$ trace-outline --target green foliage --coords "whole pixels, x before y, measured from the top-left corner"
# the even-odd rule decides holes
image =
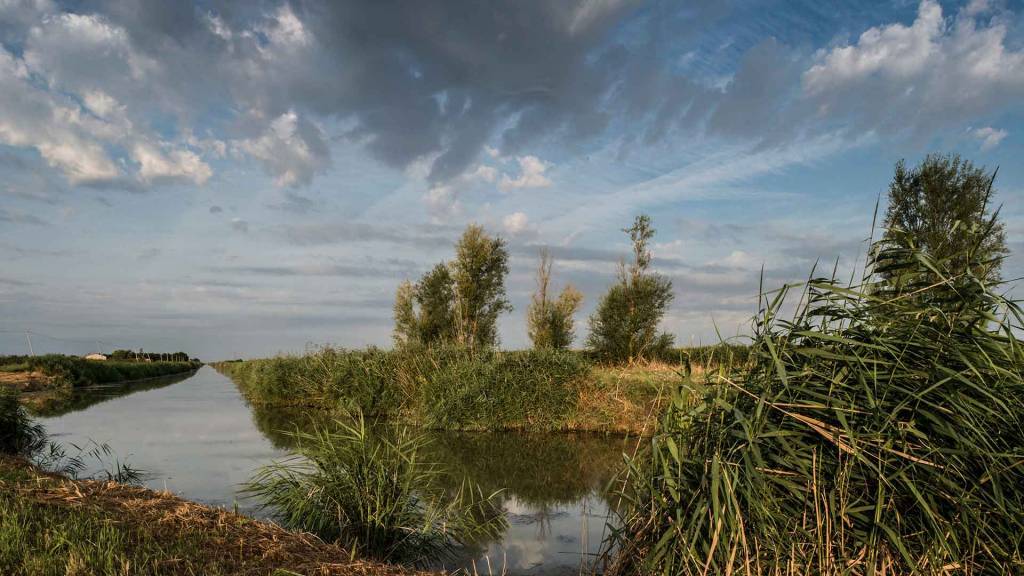
[[[331,427],[314,426],[312,432],[293,433],[299,455],[260,469],[245,489],[261,502],[284,526],[311,532],[326,540],[338,543],[362,556],[404,564],[421,565],[451,556],[460,548],[498,535],[506,528],[505,520],[495,494],[485,495],[480,489],[465,481],[458,482],[454,490],[447,488],[455,484],[446,470],[422,459],[426,438],[405,430],[398,431],[392,439],[371,432],[361,415],[348,422],[337,422]]]
[[[472,349],[492,347],[498,344],[497,319],[501,313],[513,310],[505,293],[505,277],[508,273],[508,253],[503,239],[489,236],[480,225],[469,225],[456,245],[456,256],[451,266],[453,284],[456,337],[458,342]]]
[[[167,362],[155,361],[151,362],[117,361],[91,361],[80,357],[52,354],[39,356],[17,357],[23,360],[19,367],[28,371],[39,371],[69,386],[79,387],[144,379],[186,372],[198,369],[202,365],[198,361],[180,362]]]
[[[571,345],[575,337],[573,317],[581,305],[583,296],[572,284],[566,286],[556,300],[551,300],[548,295],[548,291],[551,275],[552,259],[549,252],[545,248],[541,253],[541,260],[537,275],[537,290],[533,296],[527,315],[528,334],[535,349],[545,348],[566,349]]]
[[[623,265],[620,269],[619,281],[608,290],[590,319],[590,333],[588,344],[598,358],[608,362],[632,362],[638,360],[665,357],[674,343],[671,335],[658,332],[658,326],[674,298],[671,281],[664,277],[649,271],[651,257],[647,246],[655,232],[647,215],[639,215],[632,227],[623,231],[629,234],[633,244],[634,259],[628,270]]]
[[[399,286],[394,307],[395,321],[394,339],[398,345],[430,345],[451,342],[455,339],[454,300],[454,289],[452,279],[447,265],[441,262],[423,276],[415,286],[406,280]]]
[[[578,387],[588,371],[588,365],[579,355],[550,349],[507,352],[491,350],[472,352],[464,348],[452,347],[408,353],[403,356],[401,381],[411,397],[415,399],[415,411],[427,427],[446,429],[496,429],[529,427],[533,429],[558,429],[573,413],[579,393]]]
[[[184,352],[166,353],[161,353],[145,352],[141,349],[138,351],[119,349],[114,351],[109,355],[109,359],[121,361],[153,361],[176,362],[199,362],[199,360],[194,358],[190,358],[188,354]]]
[[[300,357],[285,357],[241,362],[219,363],[214,366],[237,381],[249,400],[256,403],[296,404],[357,410],[369,415],[399,417],[440,428],[500,429],[529,425],[541,428],[556,428],[570,416],[575,408],[579,384],[586,376],[589,366],[585,359],[573,352],[552,350],[508,352],[492,350],[471,351],[461,345],[427,347],[406,347],[391,351],[375,349],[347,351],[328,348]]]
[[[841,574],[1009,574],[1024,571],[1024,385],[1024,350],[1016,336],[1022,325],[1021,310],[973,274],[975,263],[959,255],[941,260],[883,245],[873,250],[875,266],[884,261],[886,277],[872,276],[861,286],[842,287],[832,279],[811,279],[791,321],[778,317],[789,287],[766,301],[756,321],[750,363],[736,370],[723,369],[708,376],[706,394],[682,388],[662,421],[650,457],[631,460],[624,487],[621,526],[609,541],[608,574],[693,574],[744,573],[753,565],[758,573]],[[920,299],[878,289],[878,283],[920,274],[929,269],[948,282],[927,288]],[[948,306],[951,296],[962,293],[960,305]]]
[[[414,285],[406,281],[398,287],[394,308],[395,321],[394,338],[398,345],[433,345],[457,342],[472,349],[491,347],[498,343],[497,318],[503,312],[512,310],[505,295],[504,279],[508,272],[508,254],[502,239],[489,236],[481,226],[469,225],[456,246],[456,258],[451,264],[439,263]]]
[[[884,226],[887,231],[883,239],[886,250],[902,249],[901,258],[908,252],[918,250],[935,261],[947,261],[954,269],[962,269],[968,261],[972,263],[971,277],[990,283],[999,282],[1002,261],[1008,253],[1004,225],[998,218],[998,210],[990,212],[996,171],[990,173],[957,156],[929,155],[915,168],[908,170],[903,161],[898,162],[888,193],[888,205]],[[933,284],[939,280],[932,270],[909,279],[923,286]],[[958,287],[963,284],[958,278],[951,284]],[[883,272],[882,277],[892,280],[891,275]],[[962,281],[970,283],[965,276]]]
[[[40,451],[46,445],[46,435],[42,426],[33,422],[18,400],[18,393],[14,390],[4,386],[0,386],[0,454],[23,456],[30,456]]]

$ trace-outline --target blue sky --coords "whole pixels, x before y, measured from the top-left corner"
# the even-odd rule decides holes
[[[0,1],[0,353],[23,353],[29,329],[37,352],[80,352],[124,346],[187,351],[207,359],[269,355],[326,343],[353,347],[390,344],[391,306],[397,284],[450,257],[452,244],[466,224],[476,222],[507,239],[512,257],[508,288],[515,310],[501,320],[501,339],[508,348],[526,345],[524,318],[539,247],[552,247],[556,282],[577,284],[586,297],[578,332],[629,248],[621,230],[641,211],[651,214],[656,224],[655,266],[674,281],[677,297],[664,326],[686,344],[744,332],[755,307],[761,269],[769,286],[803,278],[818,259],[850,270],[862,253],[877,198],[884,193],[897,159],[915,163],[929,152],[956,153],[999,172],[997,187],[1012,249],[1020,253],[1024,228],[1024,6],[1014,2],[634,2],[611,0],[500,3],[423,1],[406,11],[386,2],[206,2],[202,3]],[[1004,276],[1021,276],[1024,261],[1015,255],[1006,264]]]

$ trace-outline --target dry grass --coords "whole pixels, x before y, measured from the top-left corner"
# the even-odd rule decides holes
[[[259,521],[224,510],[185,501],[169,493],[109,482],[72,480],[40,471],[23,461],[8,458],[0,460],[0,504],[11,497],[20,510],[47,517],[46,527],[55,526],[54,517],[69,521],[80,518],[95,520],[124,533],[126,542],[159,542],[169,554],[161,558],[147,557],[145,565],[125,570],[125,574],[223,574],[240,575],[285,574],[367,576],[427,574],[384,564],[352,560],[347,552],[338,546],[324,542],[313,535],[289,531],[269,522]],[[32,554],[47,555],[45,550],[25,551],[27,557]],[[131,558],[117,558],[125,567],[131,565]],[[76,555],[69,554],[67,564],[69,571]],[[91,573],[83,567],[81,574]]]
[[[606,365],[595,365],[580,390],[576,413],[569,425],[570,429],[647,435],[653,433],[656,424],[673,389],[683,381],[682,368],[678,365],[656,362],[643,362],[624,366]]]

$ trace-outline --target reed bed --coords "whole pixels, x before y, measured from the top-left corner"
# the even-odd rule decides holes
[[[497,493],[486,494],[476,485],[423,457],[428,441],[424,435],[403,428],[386,435],[369,429],[361,414],[346,421],[335,421],[332,426],[313,425],[311,432],[292,432],[297,453],[293,457],[262,468],[246,486],[246,493],[259,501],[283,526],[314,533],[325,540],[338,543],[359,556],[408,565],[429,565],[445,559],[454,559],[457,553],[500,535],[507,525]]]
[[[1022,325],[1020,308],[972,274],[972,266],[957,269],[951,261],[934,261],[919,252],[876,246],[863,284],[845,287],[832,278],[813,278],[805,285],[793,319],[784,319],[779,312],[796,287],[790,285],[768,296],[756,321],[748,364],[706,374],[704,388],[680,384],[647,454],[630,460],[622,481],[620,517],[606,544],[602,565],[607,574],[884,575],[1024,574],[1024,351],[1016,337]]]
[[[457,346],[406,347],[391,351],[377,349],[355,350],[321,349],[310,354],[249,361],[216,363],[214,367],[233,378],[240,386],[249,401],[256,404],[297,405],[360,412],[368,416],[385,416],[432,428],[473,430],[526,428],[544,430],[564,428],[574,416],[581,388],[585,383],[591,365],[577,353],[553,350],[529,351],[473,351]]]

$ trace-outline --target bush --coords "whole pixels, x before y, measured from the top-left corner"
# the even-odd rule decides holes
[[[706,396],[694,399],[695,391],[681,390],[662,422],[650,456],[630,462],[620,527],[609,541],[608,574],[662,573],[667,574],[747,573],[753,565],[757,573],[872,574],[1019,573],[1024,570],[1024,433],[1024,350],[1015,335],[1021,326],[1021,310],[971,274],[971,266],[956,267],[949,261],[933,261],[919,252],[875,251],[875,271],[883,261],[889,274],[919,275],[926,268],[958,281],[931,286],[909,298],[876,289],[875,280],[847,289],[828,279],[811,280],[793,321],[776,317],[787,291],[782,289],[757,318],[749,368],[739,374],[717,373],[709,377]]]
[[[312,532],[328,541],[336,542],[360,555],[391,562],[418,565],[452,556],[458,549],[498,535],[506,528],[505,519],[494,495],[487,496],[464,480],[454,492],[445,487],[452,485],[448,472],[420,458],[426,439],[402,429],[390,440],[379,434],[370,433],[361,414],[350,422],[336,422],[332,429],[316,426],[311,433],[294,432],[299,456],[262,468],[246,487],[246,492],[260,501],[286,527]]]
[[[46,435],[42,426],[33,422],[18,400],[18,393],[14,390],[0,385],[0,454],[20,456],[30,456],[40,451],[46,445]]]

